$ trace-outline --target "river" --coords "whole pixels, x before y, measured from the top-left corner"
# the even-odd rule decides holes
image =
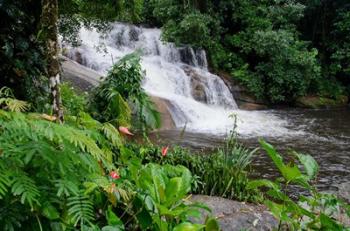
[[[255,136],[256,135],[240,136],[239,139],[249,147],[254,148],[259,146],[258,139],[262,138],[271,143],[285,156],[289,150],[294,150],[306,154],[312,155],[317,161],[320,166],[320,170],[316,184],[321,191],[336,191],[339,184],[346,182],[350,182],[350,108],[334,109],[323,109],[317,110],[305,109],[290,108],[267,111],[288,122],[288,127],[293,130],[303,131],[296,135],[283,135]],[[152,139],[157,142],[162,144],[167,144],[178,145],[190,148],[196,151],[208,152],[221,146],[225,137],[211,134],[186,132],[181,136],[181,130],[171,130],[156,132],[151,135]],[[278,172],[267,155],[262,150],[256,154],[253,163],[251,177],[272,179],[278,176]]]

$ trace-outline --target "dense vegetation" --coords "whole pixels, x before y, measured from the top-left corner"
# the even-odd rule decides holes
[[[164,40],[174,42],[178,45],[186,44],[206,49],[212,69],[218,72],[227,72],[259,99],[272,103],[288,103],[303,95],[315,95],[336,99],[343,95],[349,95],[349,27],[350,3],[345,0],[281,0],[277,1],[267,0],[252,1],[247,0],[158,0],[106,1],[81,1],[59,0],[59,28],[64,40],[79,43],[77,33],[81,24],[107,29],[105,22],[117,20],[139,23],[162,27]],[[22,1],[3,1],[0,11],[3,19],[0,33],[1,57],[3,61],[1,69],[4,79],[2,86],[10,86],[22,91],[14,91],[19,98],[35,99],[35,104],[42,104],[45,88],[38,83],[46,72],[41,43],[45,40],[40,31],[40,3],[33,1],[26,3]],[[27,84],[35,84],[43,90],[31,92]],[[8,28],[7,22],[16,26]],[[30,63],[22,62],[30,59]],[[15,84],[14,78],[19,84]]]
[[[216,71],[226,71],[250,90],[257,98],[266,100],[271,103],[292,102],[298,97],[308,94],[313,94],[326,97],[336,98],[343,94],[349,94],[349,27],[350,3],[346,1],[318,0],[314,1],[290,0],[273,1],[265,0],[254,1],[246,0],[206,0],[194,1],[166,0],[162,1],[150,0],[144,2],[143,22],[153,25],[162,26],[164,39],[179,44],[189,44],[193,46],[205,48],[209,54],[211,65]]]
[[[274,182],[266,180],[250,180],[249,167],[256,150],[251,150],[239,144],[234,130],[223,147],[209,155],[196,154],[179,147],[159,147],[150,143],[136,144],[131,141],[129,128],[143,133],[159,126],[159,115],[141,87],[143,75],[138,54],[128,55],[113,66],[102,83],[88,94],[78,94],[67,84],[53,86],[51,82],[59,83],[59,74],[52,76],[51,69],[58,61],[56,33],[46,34],[57,26],[46,18],[60,19],[58,25],[65,39],[74,40],[81,23],[104,29],[108,20],[121,20],[163,26],[163,38],[179,45],[184,44],[205,48],[209,54],[212,68],[229,72],[257,96],[271,102],[287,102],[301,95],[312,93],[333,98],[345,93],[349,74],[348,50],[349,14],[347,1],[240,1],[236,0],[194,1],[158,0],[106,1],[40,1],[0,0],[0,57],[1,61],[0,104],[0,229],[5,230],[53,230],[57,231],[74,230],[104,231],[113,230],[220,230],[206,205],[190,202],[190,193],[213,195],[238,200],[264,203],[281,223],[277,229],[346,230],[336,215],[349,212],[349,206],[333,196],[319,193],[312,184],[319,166],[311,156],[293,153],[295,160],[287,165],[271,145],[261,141],[261,145],[266,151],[283,177]],[[292,183],[309,191],[309,196],[302,196],[297,200],[289,198],[286,192]],[[206,217],[202,224],[195,224],[191,218]],[[65,117],[59,118],[55,106],[64,112]],[[313,31],[308,29],[308,24],[313,24]],[[295,161],[304,167],[299,168]],[[314,14],[322,19],[315,19]]]

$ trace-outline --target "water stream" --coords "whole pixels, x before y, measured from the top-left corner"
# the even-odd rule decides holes
[[[158,29],[143,28],[120,23],[115,23],[107,34],[101,34],[94,30],[81,29],[80,36],[82,42],[81,46],[74,48],[66,44],[69,57],[84,65],[97,71],[103,75],[107,73],[109,68],[123,56],[139,49],[143,52],[141,65],[145,72],[143,87],[148,94],[165,99],[170,103],[169,109],[177,128],[176,130],[159,132],[157,136],[162,138],[162,142],[179,144],[195,148],[212,148],[221,145],[223,138],[234,125],[233,114],[236,118],[237,130],[242,140],[250,146],[257,146],[257,138],[264,138],[277,145],[279,150],[285,151],[291,148],[312,154],[321,165],[321,172],[318,183],[321,188],[326,190],[335,188],[339,183],[350,182],[350,109],[332,110],[310,110],[294,109],[255,111],[244,111],[238,109],[235,101],[225,83],[217,76],[208,71],[205,51],[186,47],[176,48],[172,43],[163,43],[160,38],[162,32]],[[254,161],[257,177],[275,177],[276,171],[262,152]],[[180,138],[179,132],[186,125],[185,138]]]

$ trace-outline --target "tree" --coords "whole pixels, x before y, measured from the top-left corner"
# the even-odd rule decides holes
[[[46,55],[47,65],[47,73],[49,80],[49,85],[51,92],[52,103],[53,113],[57,118],[59,122],[63,122],[63,114],[62,103],[60,93],[60,86],[59,88],[60,80],[60,68],[58,48],[58,31],[57,27],[58,15],[58,0],[42,0],[42,11],[41,24],[43,36],[45,40]]]

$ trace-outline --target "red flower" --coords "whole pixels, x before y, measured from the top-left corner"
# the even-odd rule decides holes
[[[162,155],[162,156],[166,156],[168,151],[169,146],[165,146],[167,147],[162,147],[161,151]]]
[[[128,128],[127,127],[119,126],[119,131],[123,134],[133,136],[134,134],[130,132]]]
[[[113,171],[111,173],[110,171],[110,176],[114,179],[119,179],[120,177],[117,172]]]

